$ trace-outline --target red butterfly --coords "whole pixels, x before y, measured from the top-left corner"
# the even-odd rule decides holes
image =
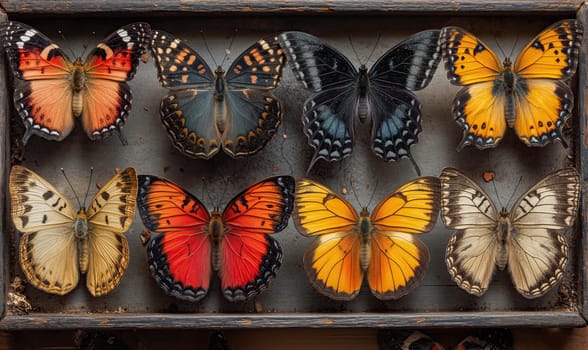
[[[118,131],[123,144],[127,143],[120,130],[131,108],[132,93],[126,82],[134,77],[140,57],[146,52],[151,35],[148,23],[133,23],[119,29],[110,35],[94,48],[83,62],[79,57],[73,63],[61,49],[47,37],[26,24],[12,21],[0,25],[0,36],[15,78],[14,105],[24,122],[26,130],[22,140],[25,144],[33,133],[50,140],[62,141],[73,129],[75,117],[81,117],[83,127],[89,138],[93,140],[107,137],[114,131]]]
[[[148,229],[160,234],[148,244],[148,259],[152,275],[167,294],[190,301],[202,300],[208,291],[213,270],[219,273],[224,297],[230,301],[245,300],[258,294],[268,286],[281,264],[282,252],[278,242],[268,235],[281,231],[286,227],[293,207],[295,180],[289,176],[272,177],[253,185],[232,199],[222,213],[217,207],[210,214],[199,200],[176,184],[163,178],[150,175],[139,175],[138,208],[144,224]]]

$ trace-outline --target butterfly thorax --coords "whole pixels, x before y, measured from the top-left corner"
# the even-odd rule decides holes
[[[509,59],[508,57],[504,59],[503,66],[504,67],[503,74],[503,81],[506,95],[510,95],[514,92],[515,78],[516,76],[510,58]]]
[[[212,245],[211,261],[213,269],[213,271],[218,271],[221,263],[220,248],[221,244],[224,234],[225,229],[221,214],[219,208],[214,208],[211,214],[211,218],[208,225],[208,232]]]
[[[365,271],[367,270],[371,257],[371,243],[370,238],[373,230],[373,226],[371,220],[368,209],[364,207],[360,214],[360,219],[358,220],[357,229],[359,233],[361,242],[360,253],[360,262],[362,270]]]
[[[82,273],[87,273],[88,263],[89,242],[88,237],[88,223],[87,216],[85,208],[82,207],[77,214],[77,216],[74,222],[74,234],[77,239],[77,246],[79,266]]]
[[[224,100],[225,88],[225,72],[221,66],[218,66],[216,70],[215,71],[215,81],[214,94],[216,101],[220,102]]]
[[[83,107],[82,91],[86,88],[87,78],[83,64],[80,58],[77,58],[74,63],[72,72],[70,76],[71,82],[71,87],[73,91],[72,108],[73,113],[77,118],[81,115]]]
[[[499,242],[498,246],[499,251],[497,252],[496,257],[495,263],[500,271],[504,270],[507,264],[508,260],[507,242],[511,239],[512,231],[512,224],[510,219],[510,215],[506,208],[502,208],[499,215],[496,232],[498,236],[497,238]]]
[[[359,69],[358,75],[356,79],[357,89],[357,99],[356,112],[362,124],[366,119],[369,114],[369,105],[367,99],[368,83],[369,85],[368,72],[367,68],[363,63]]]

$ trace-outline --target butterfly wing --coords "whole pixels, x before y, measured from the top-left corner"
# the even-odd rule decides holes
[[[441,29],[440,39],[441,51],[447,73],[447,77],[453,85],[469,85],[484,82],[490,82],[496,80],[500,75],[503,68],[502,63],[493,51],[484,43],[479,38],[459,27],[452,26]]]
[[[297,231],[306,236],[317,236],[307,250],[304,256],[304,267],[313,286],[321,293],[335,300],[351,300],[358,294],[363,280],[364,273],[360,264],[360,251],[361,243],[358,234],[354,231],[360,218],[355,210],[348,202],[326,187],[309,179],[297,179],[295,209],[293,216]]]
[[[294,203],[295,182],[291,176],[280,176],[266,179],[250,187],[235,197],[227,206],[223,212],[222,217],[225,226],[225,230],[221,245],[221,262],[220,267],[221,287],[226,298],[230,301],[246,300],[258,294],[269,286],[270,281],[274,276],[281,265],[282,253],[279,243],[268,235],[284,230],[287,225]]]
[[[84,69],[87,79],[83,100],[82,125],[89,138],[94,140],[103,138],[110,135],[114,131],[120,132],[131,109],[132,93],[126,82],[134,77],[141,57],[147,51],[151,35],[150,25],[146,23],[135,22],[122,27],[107,37],[92,50],[85,60]]]
[[[568,246],[565,236],[558,231],[572,229],[578,210],[580,195],[580,178],[576,170],[572,168],[567,168],[555,172],[545,177],[523,195],[515,204],[511,213],[513,228],[510,240],[507,240],[508,258],[508,264],[515,287],[525,298],[536,298],[544,294],[563,277],[568,259]]]
[[[455,168],[444,168],[440,177],[441,183],[441,217],[446,227],[455,230],[447,246],[445,258],[449,273],[458,286],[471,294],[479,296],[485,293],[491,280],[495,267],[495,263],[498,252],[502,247],[496,233],[496,227],[498,223],[498,213],[494,205],[480,186]]]
[[[137,194],[138,189],[136,172],[134,168],[129,167],[119,172],[104,185],[100,189],[91,202],[87,211],[89,236],[88,267],[86,283],[88,289],[92,295],[97,296],[107,294],[119,284],[127,268],[129,260],[129,249],[124,233],[128,231],[134,219]]]
[[[276,36],[261,39],[243,52],[235,61],[228,70],[225,78],[227,85],[226,98],[227,108],[225,112],[225,123],[222,138],[223,148],[227,154],[233,157],[252,155],[262,149],[275,133],[281,121],[282,114],[280,102],[268,91],[277,87],[280,79],[284,61],[284,56],[279,44]]]
[[[378,204],[371,217],[374,229],[371,239],[371,258],[367,272],[367,278],[373,294],[379,299],[384,300],[397,299],[409,293],[418,286],[425,274],[429,264],[429,253],[426,245],[413,235],[430,231],[435,224],[439,210],[440,188],[439,178],[434,177],[424,177],[412,181],[400,187]]]
[[[442,29],[440,38],[442,55],[444,60],[448,78],[452,84],[466,86],[455,97],[452,104],[452,112],[457,122],[464,130],[463,139],[458,147],[459,151],[465,146],[472,144],[481,149],[495,147],[501,140],[506,129],[505,112],[505,107],[507,103],[504,92],[505,87],[500,78],[504,67],[494,52],[484,43],[472,34],[458,27],[446,27]]]
[[[581,41],[583,34],[583,27],[581,22],[571,19],[567,19],[558,22],[547,28],[535,37],[521,52],[517,58],[514,65],[514,69],[521,78],[528,79],[534,79],[536,78],[545,79],[568,80],[575,74],[579,58],[579,52]]]
[[[222,143],[215,121],[215,104],[213,91],[215,78],[213,72],[199,54],[182,41],[171,34],[157,29],[153,34],[151,45],[151,50],[158,72],[158,77],[161,85],[171,90],[164,98],[161,103],[161,120],[175,148],[187,156],[194,158],[210,158],[220,150]]]
[[[354,88],[358,72],[351,62],[337,50],[322,42],[314,36],[301,32],[284,32],[279,35],[280,43],[289,62],[298,80],[302,81],[305,88],[317,94],[310,97],[305,103],[303,111],[303,127],[311,146],[316,150],[309,167],[309,170],[319,158],[329,161],[337,161],[349,155],[352,151],[353,133],[353,121],[355,110],[356,98]]]
[[[70,133],[74,125],[74,118],[72,110],[72,92],[68,78],[73,68],[72,63],[64,52],[46,36],[26,24],[14,21],[10,21],[0,26],[0,36],[5,51],[9,59],[11,69],[15,77],[15,89],[13,97],[15,108],[23,120],[26,130],[22,143],[26,143],[31,135],[35,134],[50,140],[60,141]]]
[[[20,259],[22,270],[29,281],[37,288],[49,293],[64,295],[76,287],[79,279],[77,241],[73,231],[73,225],[76,215],[73,207],[58,190],[34,172],[22,166],[14,165],[11,171],[9,181],[9,188],[11,200],[11,216],[16,229],[23,234],[20,244]]]
[[[201,300],[208,292],[211,276],[211,245],[207,231],[210,215],[203,204],[196,198],[176,184],[168,180],[153,175],[138,175],[139,188],[137,202],[140,215],[146,228],[160,234],[154,239],[148,245],[148,254],[150,270],[154,278],[163,290],[168,294],[184,300],[195,301]]]

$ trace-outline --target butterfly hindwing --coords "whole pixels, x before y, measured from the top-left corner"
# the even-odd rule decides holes
[[[275,133],[281,121],[282,112],[280,102],[268,91],[277,87],[280,80],[284,57],[276,37],[261,39],[247,49],[235,60],[226,73],[219,67],[213,72],[199,54],[182,41],[163,31],[155,31],[152,42],[152,53],[155,59],[160,83],[171,90],[163,100],[161,106],[161,117],[175,148],[188,156],[195,158],[211,158],[221,149],[234,158],[255,154],[268,142]]]

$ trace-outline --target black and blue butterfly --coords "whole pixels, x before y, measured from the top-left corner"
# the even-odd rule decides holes
[[[255,154],[268,142],[275,133],[281,121],[282,110],[279,101],[269,92],[278,86],[284,61],[284,57],[276,37],[261,39],[244,51],[232,64],[226,73],[220,65],[214,72],[197,52],[171,34],[161,31],[154,31],[151,46],[161,85],[171,90],[161,101],[161,119],[175,147],[188,157],[209,159],[223,149],[225,153],[234,158]]]
[[[368,70],[363,63],[358,70],[342,53],[315,37],[306,33],[295,31],[281,33],[278,38],[281,46],[298,80],[302,81],[306,89],[314,93],[305,103],[303,110],[303,125],[310,144],[316,150],[309,167],[309,171],[317,160],[335,161],[340,160],[350,155],[353,147],[354,133],[353,123],[356,115],[362,122],[369,116],[371,120],[371,149],[377,156],[386,161],[394,161],[404,158],[409,158],[415,166],[416,172],[420,172],[410,153],[410,146],[418,142],[418,137],[421,130],[421,104],[411,91],[421,90],[428,85],[440,61],[439,30],[430,30],[417,33],[397,45],[388,51]]]

